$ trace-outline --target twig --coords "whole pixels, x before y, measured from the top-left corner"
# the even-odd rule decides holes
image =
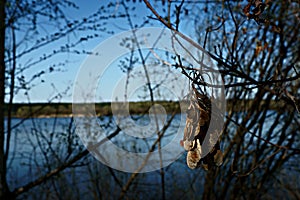
[[[294,96],[289,92],[285,89],[284,92],[286,95],[288,97],[292,100],[299,115],[300,113],[300,106],[299,103],[300,105],[300,100],[296,99],[296,97]]]
[[[242,174],[237,172],[233,174],[235,174],[238,177],[243,177],[248,176],[252,173],[259,167],[268,160],[275,156],[276,155],[281,151],[283,150],[279,148],[280,149],[278,149],[269,156],[262,160],[261,162],[257,164],[247,172]]]
[[[179,6],[175,5],[176,11],[176,19],[175,24],[176,30],[177,32],[179,28],[180,18],[181,9],[184,3],[184,0],[182,0]]]
[[[15,189],[13,192],[14,195],[17,196],[27,191],[44,182],[50,178],[56,175],[79,160],[88,155],[90,151],[86,149],[83,152],[79,153],[75,156],[69,161],[64,163],[60,166],[55,169],[52,170],[48,173],[40,177],[35,180],[30,182],[25,185]],[[105,139],[104,139],[100,142],[101,144],[109,139],[110,139],[116,136],[120,131],[119,127],[117,130],[116,130]]]
[[[206,27],[206,31],[204,41],[203,47],[205,50],[208,34],[208,33],[219,30],[223,25],[224,25],[225,21],[222,17],[222,23],[218,26],[215,28],[214,28],[211,26],[210,25],[207,29]]]
[[[154,105],[154,98],[153,89],[151,85],[151,81],[150,78],[146,64],[146,58],[144,57],[139,44],[135,31],[133,31],[134,40],[136,41],[137,49],[140,57],[142,61],[142,64],[146,78],[147,82],[148,89],[149,89],[151,104]],[[164,170],[162,166],[162,156],[161,151],[159,151],[160,165],[161,180],[162,188],[162,199],[164,200],[165,198],[165,191],[164,174]],[[134,27],[132,21],[128,12],[128,8],[126,6],[124,2],[122,2],[123,7],[124,7],[127,18],[131,28],[133,29]],[[154,111],[154,118],[156,126],[156,128],[158,136],[159,137],[159,129],[158,120],[155,109]],[[158,149],[161,149],[161,142],[159,138],[158,142]]]
[[[162,129],[162,130],[157,133],[158,137],[154,143],[152,145],[144,161],[141,165],[131,176],[124,187],[123,188],[119,197],[119,199],[123,199],[126,193],[131,185],[133,181],[137,176],[140,171],[144,168],[153,152],[154,151],[156,146],[160,141],[161,139],[164,135],[166,131],[170,125],[176,114],[174,112],[171,117],[167,122]]]
[[[296,153],[300,154],[300,149],[294,148],[292,148],[285,146],[278,145],[269,141],[270,140],[267,140],[257,135],[251,131],[249,130],[245,127],[243,127],[237,122],[231,118],[227,116],[226,117],[227,119],[232,122],[236,125],[242,128],[247,131],[247,132],[255,137],[260,140],[265,142],[266,143],[267,143],[279,149],[294,151],[294,153]]]

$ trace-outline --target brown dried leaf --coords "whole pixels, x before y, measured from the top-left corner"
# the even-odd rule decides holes
[[[215,165],[219,167],[220,166],[223,164],[223,154],[221,150],[217,150],[214,156],[214,161]]]
[[[200,153],[199,149],[194,149],[196,150],[188,151],[187,156],[187,164],[189,168],[194,169],[197,167],[198,167],[198,162],[200,161],[201,157],[201,151]]]

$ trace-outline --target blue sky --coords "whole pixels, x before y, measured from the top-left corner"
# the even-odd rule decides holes
[[[32,88],[25,94],[25,90],[18,90],[14,100],[15,103],[38,102],[72,102],[73,85],[80,67],[88,57],[88,55],[78,55],[74,53],[60,53],[44,61],[34,65],[27,69],[18,73],[17,77],[24,76],[27,81],[31,79],[36,74],[42,71],[48,72],[52,66],[55,70],[51,73],[47,73],[39,78],[35,79],[31,84]],[[21,67],[25,67],[39,58],[52,52],[67,44],[71,44],[83,37],[88,35],[98,33],[100,37],[83,42],[71,50],[80,51],[91,51],[104,41],[114,35],[101,32],[89,31],[81,31],[72,33],[58,41],[30,53],[22,57],[18,62]],[[79,9],[67,9],[65,13],[68,18],[74,20],[78,19],[79,20],[92,14],[98,10],[101,6],[106,5],[110,1],[91,0],[87,1],[83,0],[76,0]],[[102,101],[110,101],[111,86],[116,83],[114,82],[124,76],[119,67],[116,64],[108,69],[99,84],[100,91],[97,98]],[[106,21],[107,25],[103,25],[116,34],[130,30],[130,27],[126,19],[111,19]],[[143,3],[135,3],[136,9],[131,11],[131,14],[136,14],[136,17],[132,17],[134,24],[139,24],[145,20],[151,14],[150,12]],[[58,27],[50,26],[46,21],[41,23],[40,33],[32,40],[34,41],[44,36],[54,34],[57,30]],[[118,13],[124,9],[119,5],[111,8],[110,12]],[[152,24],[146,26],[163,26],[154,20],[151,20]],[[31,45],[30,43],[26,43],[23,47],[21,45],[20,49],[25,48]],[[105,49],[108,51],[114,52],[114,47],[110,47],[110,49]],[[186,32],[187,27],[183,27],[183,32]],[[157,6],[162,6],[159,2]],[[128,4],[128,6],[132,6],[133,4]],[[18,37],[21,38],[21,33]]]
[[[17,76],[24,76],[27,82],[36,74],[42,71],[47,71],[52,66],[56,66],[57,72],[54,72],[44,75],[32,82],[33,87],[25,95],[25,90],[18,90],[14,100],[15,103],[32,102],[46,102],[50,101],[57,102],[72,102],[72,86],[80,66],[88,56],[86,55],[77,55],[73,53],[62,53],[56,55],[53,57],[31,67],[17,74]],[[59,49],[59,47],[69,43],[72,43],[85,36],[92,33],[88,31],[81,31],[73,33],[57,42],[46,46],[30,53],[17,60],[21,67],[25,67],[41,57],[50,53],[55,49]],[[87,1],[83,0],[74,0],[80,9],[67,9],[65,14],[70,19],[76,20],[76,19],[80,20],[85,17],[87,17],[98,10],[102,5],[106,5],[110,1],[90,0]],[[112,36],[111,35],[99,32],[100,37],[82,43],[75,48],[75,50],[82,51],[82,50],[91,51],[104,40]],[[117,33],[124,31],[129,30],[129,27],[125,20],[121,21],[115,20],[109,20],[107,26],[110,29]],[[41,37],[55,33],[57,31],[56,27],[50,26],[46,23],[42,22],[39,35],[34,37],[33,41]],[[115,71],[111,71],[109,76],[117,76],[121,74],[121,70],[115,69]],[[110,78],[106,76],[104,85],[110,85]],[[24,49],[32,44],[26,44],[18,50],[20,52]],[[119,7],[111,8],[112,12],[118,12]],[[146,8],[144,8],[144,12],[142,9],[137,9],[137,14],[141,10],[145,15]],[[17,40],[22,37],[22,32],[17,35]],[[104,100],[108,101],[107,96],[104,91]],[[58,94],[62,94],[56,98],[54,97]],[[143,4],[135,4],[139,6]]]

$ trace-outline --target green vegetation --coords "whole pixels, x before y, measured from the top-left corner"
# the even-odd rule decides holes
[[[33,103],[31,104],[14,104],[12,108],[12,117],[18,118],[35,117],[57,117],[72,116],[72,103]],[[98,116],[103,116],[112,115],[112,105],[116,106],[118,107],[118,111],[122,112],[122,108],[126,109],[123,103],[112,103],[107,102],[103,103],[96,103],[95,106],[96,112]],[[252,100],[227,100],[227,110],[242,111],[247,111],[251,106],[253,102]],[[138,114],[147,113],[151,106],[151,102],[129,102],[129,110],[130,114]],[[169,115],[174,112],[179,113],[181,112],[179,102],[163,101],[155,102],[155,104],[161,105],[166,111]],[[284,106],[283,101],[271,101],[270,108],[274,110],[280,111]],[[258,107],[262,107],[266,104],[263,100]],[[188,104],[184,104],[182,110],[185,111]],[[7,109],[8,105],[6,103],[5,108],[5,113],[7,117]],[[84,104],[82,104],[83,112],[84,110]]]
[[[72,116],[72,103],[33,103],[31,104],[14,104],[12,110],[12,117],[18,118],[35,117],[51,117],[58,116],[56,117]],[[129,110],[130,114],[138,114],[147,112],[151,106],[151,102],[129,102]],[[98,116],[112,115],[111,103],[96,103],[95,106],[96,112]],[[164,107],[167,113],[180,112],[180,107],[178,102],[155,102]],[[124,107],[122,103],[112,103],[115,105],[122,108]],[[4,112],[7,117],[7,110],[8,106],[6,103]],[[84,111],[84,104],[81,105]]]

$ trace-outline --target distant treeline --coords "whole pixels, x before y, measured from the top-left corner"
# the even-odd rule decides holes
[[[38,103],[24,104],[18,103],[13,105],[11,111],[11,116],[16,118],[39,117],[52,117],[59,116],[57,117],[68,116],[72,116],[72,103]],[[105,103],[96,103],[95,106],[96,114],[99,116],[103,116],[112,115],[112,105],[118,107],[119,112],[123,112],[126,109],[123,103],[112,103],[109,102]],[[227,111],[231,110],[234,111],[244,111],[250,108],[252,104],[252,100],[227,100],[226,107]],[[188,102],[185,103],[181,109],[179,102],[165,101],[154,102],[160,105],[165,108],[165,111],[170,114],[173,113],[180,113],[182,108],[184,113],[188,107]],[[129,110],[130,114],[143,114],[147,113],[152,104],[149,102],[129,102]],[[282,101],[271,101],[270,109],[280,111],[283,106]],[[86,105],[84,104],[76,104],[82,109],[82,113],[84,114]],[[6,103],[4,111],[7,117],[8,105]],[[265,102],[261,102],[257,107],[265,106]],[[157,110],[160,112],[160,109]]]
[[[18,103],[13,105],[11,111],[11,116],[15,118],[41,117],[53,117],[57,116],[59,117],[68,116],[72,116],[72,103],[36,103],[26,104]],[[117,106],[119,111],[124,111],[125,108],[123,103],[112,103],[94,103],[97,116],[103,116],[112,115],[112,105]],[[129,110],[130,114],[139,114],[148,112],[148,111],[151,106],[151,102],[129,102]],[[174,113],[172,112],[180,113],[180,107],[178,102],[164,101],[159,102],[154,103],[163,106],[167,113]],[[86,104],[75,104],[81,108],[84,115]],[[8,106],[6,103],[4,112],[8,117]],[[157,112],[160,112],[159,108]]]

